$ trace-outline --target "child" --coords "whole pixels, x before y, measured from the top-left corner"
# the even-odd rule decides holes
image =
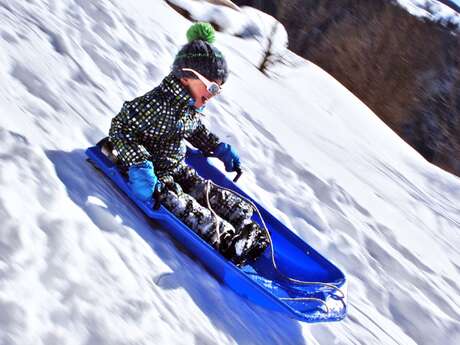
[[[228,76],[227,62],[221,52],[213,45],[215,33],[211,25],[207,23],[196,23],[189,28],[187,35],[189,43],[183,46],[176,56],[170,74],[164,78],[160,85],[144,95],[124,104],[119,114],[113,119],[108,138],[116,150],[121,168],[128,172],[129,184],[135,196],[144,202],[152,202],[152,195],[156,185],[160,180],[166,188],[162,195],[162,204],[227,258],[237,265],[242,265],[247,261],[258,257],[268,245],[267,236],[257,223],[251,220],[253,209],[247,202],[232,193],[207,182],[185,163],[186,140],[205,154],[211,154],[223,161],[226,171],[234,171],[241,165],[237,151],[228,144],[221,142],[218,137],[208,131],[199,118],[201,110],[212,97],[218,95]]]

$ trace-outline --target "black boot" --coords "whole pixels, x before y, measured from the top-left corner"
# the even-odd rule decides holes
[[[269,241],[266,233],[257,223],[252,222],[245,225],[235,237],[231,246],[232,252],[230,259],[234,264],[240,267],[247,263],[256,259],[260,256],[269,245]]]

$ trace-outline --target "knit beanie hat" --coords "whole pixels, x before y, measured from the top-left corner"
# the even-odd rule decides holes
[[[178,78],[188,77],[186,78],[197,78],[192,72],[182,71],[182,68],[190,68],[198,72],[211,81],[215,81],[220,80],[223,84],[226,80],[228,76],[228,70],[226,61],[222,53],[215,47],[211,44],[215,41],[215,32],[212,26],[208,23],[194,23],[188,30],[186,35],[189,43],[185,44],[178,53],[175,58],[172,68],[172,73]]]

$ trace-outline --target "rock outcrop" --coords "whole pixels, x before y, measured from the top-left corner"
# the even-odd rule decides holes
[[[276,0],[254,1],[235,0],[238,5],[251,5],[269,13],[282,22],[289,35],[289,48],[298,54],[316,63],[335,77],[363,101],[395,131],[432,163],[460,176],[460,33],[457,25],[445,21],[441,23],[411,15],[395,2],[388,0]]]

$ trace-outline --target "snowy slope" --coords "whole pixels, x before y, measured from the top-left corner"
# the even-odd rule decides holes
[[[237,38],[229,33],[217,34],[217,44],[229,61],[231,73],[224,92],[209,105],[206,120],[210,128],[224,139],[239,148],[246,173],[238,183],[270,209],[307,241],[347,272],[350,308],[348,319],[336,324],[306,325],[272,314],[246,301],[218,283],[156,224],[151,223],[121,194],[87,164],[82,150],[107,134],[111,119],[125,101],[152,89],[168,72],[174,55],[185,41],[185,32],[190,24],[161,1],[107,1],[103,0],[19,1],[0,0],[0,220],[0,344],[89,344],[460,344],[460,180],[429,164],[382,123],[366,106],[317,66],[288,53],[289,65],[276,67],[277,79],[269,79],[253,67],[260,61],[261,45],[255,40]],[[232,21],[231,11],[222,18]]]

